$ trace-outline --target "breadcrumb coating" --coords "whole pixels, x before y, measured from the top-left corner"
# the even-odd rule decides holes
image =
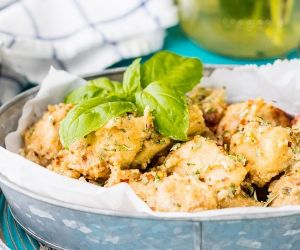
[[[72,104],[49,105],[47,110],[41,118],[24,132],[24,148],[20,151],[23,156],[59,174],[106,187],[110,187],[123,182],[127,183],[144,202],[155,211],[170,212],[194,212],[212,209],[238,207],[300,205],[300,117],[295,117],[291,122],[291,117],[281,110],[259,98],[229,105],[226,102],[225,89],[204,88],[197,85],[187,96],[189,108],[189,119],[188,140],[184,142],[175,141],[158,133],[155,129],[152,114],[146,110],[143,115],[129,113],[111,120],[103,127],[76,141],[67,149],[62,146],[59,135],[59,127],[61,122],[72,108]],[[261,190],[268,195],[268,199],[263,198],[263,194],[256,196]]]

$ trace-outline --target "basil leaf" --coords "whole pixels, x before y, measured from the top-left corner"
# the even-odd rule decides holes
[[[127,112],[131,112],[136,111],[136,107],[133,103],[124,101],[115,101],[114,98],[103,100],[103,98],[96,97],[85,101],[78,104],[72,109],[68,113],[61,123],[59,132],[61,141],[63,146],[67,148],[75,141],[102,127],[111,119],[119,116]]]
[[[124,74],[123,81],[123,88],[126,94],[131,95],[135,93],[136,92],[141,90],[141,86],[140,71],[141,66],[140,64],[141,58],[136,58],[126,70]]]
[[[141,78],[142,86],[145,87],[151,83],[151,82],[158,81],[162,84],[168,85],[170,88],[174,88],[180,93],[184,94],[192,89],[195,85],[199,83],[202,76],[202,65],[201,61],[195,58],[191,58],[183,57],[167,51],[164,51],[157,53],[142,65],[141,70]]]
[[[188,109],[184,95],[179,95],[176,91],[172,89],[167,86],[163,85],[159,82],[154,82],[149,85],[143,90],[135,94],[136,102],[138,109],[141,114],[147,106],[152,113],[154,117],[154,123],[157,131],[163,135],[169,137],[173,139],[182,141],[187,140],[187,133],[189,125],[189,118]]]
[[[77,88],[68,94],[65,98],[65,103],[71,103],[76,104],[84,100],[90,99],[96,97],[105,97],[114,96],[122,98],[125,96],[122,86],[122,84],[116,81],[111,81],[110,79],[103,77],[88,81],[87,84],[81,87]]]

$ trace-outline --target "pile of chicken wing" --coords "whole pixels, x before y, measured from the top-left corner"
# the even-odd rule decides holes
[[[24,147],[21,152],[23,156],[51,170],[63,175],[107,187],[123,182],[128,183],[138,196],[148,204],[154,211],[179,211],[192,212],[210,209],[252,206],[279,206],[300,204],[300,119],[293,118],[272,105],[259,98],[229,105],[226,102],[225,89],[204,88],[197,86],[188,95],[190,125],[188,132],[189,140],[185,142],[175,141],[156,133],[151,113],[146,111],[144,115],[129,114],[111,120],[103,127],[74,143],[67,149],[61,145],[59,134],[60,123],[72,107],[72,104],[49,105],[43,117],[30,127],[24,134]]]

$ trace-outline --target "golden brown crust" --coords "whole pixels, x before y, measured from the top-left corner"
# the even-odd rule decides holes
[[[240,131],[233,135],[231,139],[230,150],[231,153],[236,154],[243,155],[247,162],[246,167],[249,173],[250,179],[252,182],[261,187],[268,183],[273,178],[285,170],[293,164],[293,152],[291,146],[292,139],[290,135],[291,131],[289,128],[278,127],[273,127],[270,125],[261,125],[257,122],[251,122],[246,125]]]
[[[192,176],[180,176],[176,174],[161,178],[162,177],[157,177],[157,173],[145,173],[140,182],[131,182],[129,183],[132,189],[136,192],[138,196],[148,204],[150,208],[156,211],[168,212],[170,211],[177,212],[181,211],[188,212],[195,212],[204,210],[217,208],[216,196],[212,189],[207,184]]]
[[[196,175],[199,179],[205,182],[217,192],[225,189],[229,189],[232,185],[238,187],[244,179],[247,172],[243,164],[233,157],[227,154],[223,148],[216,145],[215,141],[199,136],[195,136],[194,139],[181,145],[178,149],[172,151],[167,158],[164,165],[168,171],[174,172],[181,176],[189,175],[190,176]]]
[[[197,85],[192,91],[188,93],[188,97],[190,102],[192,105],[196,105],[202,110],[205,121],[209,127],[212,127],[218,124],[218,123],[222,117],[225,110],[227,106],[226,102],[225,89],[221,88],[204,88],[200,86],[202,85]]]
[[[274,207],[289,205],[300,205],[300,162],[298,162],[292,169],[292,170],[288,172],[279,178],[279,179],[272,182],[269,188],[270,194],[269,193],[269,198],[267,202],[269,206]]]
[[[135,167],[145,167],[153,156],[162,148],[167,146],[171,141],[168,139],[164,140],[157,149],[155,142],[152,146],[153,150],[147,149],[152,152],[146,157],[139,157],[139,162],[136,162],[137,156],[141,154],[144,149],[144,143],[149,141],[154,131],[152,119],[152,115],[148,114],[144,116],[138,117],[130,115],[117,118],[110,120],[106,125],[95,132],[90,134],[85,138],[80,139],[72,144],[69,149],[65,149],[61,150],[56,159],[52,161],[51,165],[55,166],[56,168],[60,165],[76,171],[82,174],[87,179],[95,180],[102,179],[108,179],[112,168],[128,169],[135,162]]]
[[[230,143],[230,138],[239,130],[248,123],[252,121],[257,121],[257,122],[270,124],[272,126],[278,126],[287,127],[291,125],[291,119],[286,113],[270,104],[265,102],[262,98],[258,98],[253,100],[249,100],[245,102],[233,104],[229,105],[223,117],[217,127],[217,134],[223,137],[225,143]]]
[[[69,150],[62,147],[58,133],[61,120],[65,117],[73,105],[69,104],[50,105],[42,118],[30,127],[24,134],[25,147],[20,151],[25,157],[57,173],[73,178],[108,187],[124,182],[129,184],[139,197],[143,200],[155,211],[193,212],[210,209],[249,206],[262,206],[263,202],[257,201],[256,195],[244,193],[246,180],[249,187],[259,190],[267,190],[270,180],[268,206],[300,205],[300,119],[296,117],[291,128],[291,119],[287,114],[259,98],[227,106],[224,89],[202,88],[198,86],[188,94],[189,106],[189,128],[187,133],[189,137],[188,142],[177,142],[161,135],[155,129],[152,115],[148,112],[141,116],[129,114],[111,120],[103,127],[70,145]],[[259,199],[264,200],[260,192]]]
[[[259,207],[263,206],[263,203],[256,200],[254,198],[250,197],[245,194],[241,193],[240,193],[233,196],[227,196],[226,198],[218,200],[218,207],[220,208],[224,208],[243,207]]]
[[[28,129],[24,134],[24,148],[21,153],[27,158],[43,166],[47,166],[51,161],[51,160],[55,158],[58,153],[62,148],[60,141],[59,134],[59,128],[61,120],[65,117],[68,112],[73,106],[72,104],[64,104],[63,103],[56,105],[49,105],[47,110],[41,119]]]

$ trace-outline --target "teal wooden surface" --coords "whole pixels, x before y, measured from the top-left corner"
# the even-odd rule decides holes
[[[268,63],[272,63],[276,58],[261,60],[240,60],[226,57],[218,55],[214,53],[208,51],[202,48],[192,41],[186,37],[179,27],[176,27],[169,30],[165,42],[164,49],[172,51],[183,55],[197,57],[201,59],[204,63],[221,64],[257,64],[259,65]],[[2,194],[0,192],[0,229],[4,238],[5,243],[7,244],[10,249],[23,250],[32,250],[39,249],[39,243],[33,239],[24,232],[16,223],[13,219],[6,202]],[[286,58],[290,59],[299,57],[299,51],[293,51],[288,54]],[[129,64],[132,60],[125,60],[112,66],[113,67],[121,66],[125,66]],[[148,56],[143,58],[148,58]]]
[[[0,229],[2,233],[2,235],[4,239],[4,243],[12,250],[35,250],[39,249],[39,245],[37,241],[28,236],[20,226],[16,224],[11,214],[7,203],[4,198],[4,197],[1,192],[0,197]]]
[[[206,50],[190,39],[186,36],[179,26],[174,27],[168,30],[167,35],[163,49],[172,51],[179,54],[187,56],[198,57],[203,63],[210,64],[233,64],[237,65],[254,64],[261,65],[274,62],[279,57],[269,58],[270,59],[251,60],[231,58],[216,54],[210,51]],[[300,47],[299,50],[295,50],[290,52],[284,57],[279,59],[289,59],[300,58]],[[112,67],[126,66],[131,63],[132,59],[128,59],[113,65]],[[151,56],[146,56],[142,58],[145,59],[149,58]]]
[[[173,28],[169,29],[167,38],[165,42],[164,49],[170,50],[183,55],[197,57],[201,59],[204,63],[221,64],[237,64],[241,65],[250,63],[260,65],[270,63],[279,58],[274,58],[258,60],[254,60],[238,59],[222,56],[206,50],[191,40],[187,38],[181,29],[178,26]],[[284,58],[291,59],[300,57],[299,51],[295,50],[292,51]]]

